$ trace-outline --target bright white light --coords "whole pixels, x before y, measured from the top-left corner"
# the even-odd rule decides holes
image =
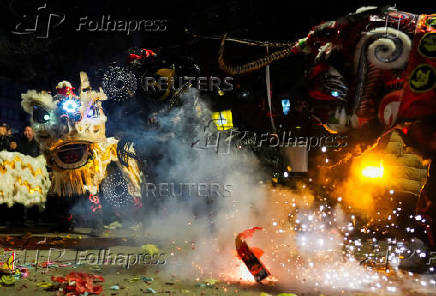
[[[363,168],[362,171],[363,176],[370,178],[382,178],[384,173],[384,168],[380,162],[380,166],[368,166]]]
[[[392,188],[390,191],[389,189],[389,192],[392,196],[395,192]]]
[[[66,112],[70,113],[72,113],[76,112],[79,106],[77,102],[75,100],[69,99],[63,102],[62,107]]]
[[[288,172],[284,172],[284,176],[286,179],[289,175]]]
[[[339,96],[339,92],[337,91],[331,91],[331,95],[334,97],[338,97]]]
[[[50,119],[50,115],[46,114],[45,114],[43,118],[46,122],[47,121]]]
[[[321,151],[325,153],[327,150],[328,149],[324,146],[322,146],[321,149]]]

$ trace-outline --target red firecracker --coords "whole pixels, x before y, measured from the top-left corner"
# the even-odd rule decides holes
[[[243,261],[256,281],[260,282],[270,275],[270,273],[263,264],[260,259],[264,252],[260,249],[254,247],[250,248],[246,242],[245,239],[252,236],[256,230],[262,230],[262,227],[253,227],[242,232],[237,235],[235,242],[236,246],[236,250],[240,259]]]

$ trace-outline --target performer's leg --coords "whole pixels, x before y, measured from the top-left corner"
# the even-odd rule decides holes
[[[72,219],[71,210],[75,200],[75,198],[71,197],[65,197],[53,196],[47,202],[47,209],[51,212],[53,219],[54,226],[50,230],[57,232],[67,232],[71,231],[73,226],[72,223]]]
[[[8,214],[8,209],[9,211],[7,204],[0,204],[0,225],[2,225],[2,226],[7,224],[9,219]]]
[[[10,210],[11,216],[11,221],[14,227],[15,226],[22,226],[24,225],[24,221],[25,211],[24,205],[17,203],[16,202]]]
[[[416,208],[416,212],[417,216],[415,218],[417,226],[418,233],[420,237],[426,242],[432,251],[436,251],[436,172],[435,168],[436,164],[432,158],[431,164],[428,169],[427,179],[425,184],[421,190],[420,195],[417,202]]]
[[[90,194],[88,198],[88,205],[87,207],[89,211],[89,216],[91,219],[91,226],[92,230],[90,234],[96,236],[100,235],[104,229],[103,216],[103,209],[101,204],[98,195],[94,195]]]
[[[38,224],[39,220],[39,206],[35,205],[27,209],[27,216],[26,218],[30,220],[35,224]]]
[[[93,213],[93,215],[91,223],[92,231],[91,230],[91,235],[98,236],[102,233],[104,229],[103,216],[103,211],[100,209]]]

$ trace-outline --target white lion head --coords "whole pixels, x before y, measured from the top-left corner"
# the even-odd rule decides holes
[[[81,71],[81,86],[78,92],[74,94],[74,89],[68,81],[62,81],[56,86],[57,94],[53,96],[48,92],[31,90],[22,95],[22,108],[31,115],[31,123],[38,141],[47,161],[48,166],[52,169],[53,181],[52,179],[53,190],[60,195],[82,194],[91,188],[94,193],[106,173],[106,167],[111,161],[116,159],[116,140],[112,138],[106,138],[105,129],[106,118],[101,105],[101,101],[107,98],[102,90],[96,91],[91,90],[87,74]]]

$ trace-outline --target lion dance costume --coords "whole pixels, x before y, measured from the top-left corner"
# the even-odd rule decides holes
[[[135,159],[130,159],[126,162],[121,163],[117,156],[117,139],[106,137],[105,123],[107,119],[100,103],[107,98],[105,94],[101,89],[97,91],[92,90],[86,73],[80,72],[81,84],[78,95],[74,93],[74,89],[68,81],[62,81],[56,86],[57,94],[52,96],[50,92],[30,90],[22,95],[22,108],[31,115],[31,123],[50,172],[51,185],[50,190],[60,202],[66,201],[65,205],[59,208],[58,218],[62,220],[64,225],[68,225],[71,218],[68,208],[72,206],[67,200],[86,201],[89,209],[94,216],[98,217],[95,228],[100,228],[102,224],[102,210],[100,186],[104,180],[112,174],[117,173],[125,184],[126,193],[131,199],[133,204],[140,205],[140,194],[141,174]]]

